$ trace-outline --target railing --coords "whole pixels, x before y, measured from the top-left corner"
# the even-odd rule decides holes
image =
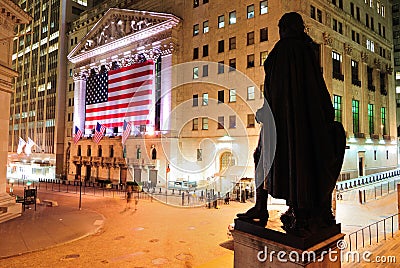
[[[386,240],[388,236],[393,237],[395,232],[398,231],[398,217],[399,213],[397,213],[388,217],[384,219],[371,224],[361,229],[349,234],[347,238],[348,238],[348,246],[349,244],[348,250],[352,251],[353,248],[357,249],[365,247],[365,245],[372,245],[376,240],[376,244],[383,240]]]
[[[145,199],[156,200],[171,205],[185,207],[194,207],[205,206],[209,208],[219,206],[224,203],[229,204],[224,196],[212,190],[191,190],[171,189],[167,191],[163,188],[159,187],[145,187],[135,192],[133,196],[134,199]],[[82,188],[79,181],[70,181],[54,179],[41,179],[38,181],[30,182],[29,187],[33,188],[35,187],[42,191],[50,191],[64,193],[75,194],[79,195],[80,191],[84,195],[89,195],[103,197],[113,197],[126,198],[127,189],[127,185],[123,184],[106,184],[99,182],[94,182],[82,181]],[[26,180],[15,180],[13,185],[25,187],[28,185]]]
[[[374,183],[382,182],[387,179],[400,175],[400,169],[396,169],[388,171],[373,174],[356,178],[337,182],[336,185],[336,190],[339,191],[343,192],[349,190],[351,190],[355,188],[368,185]]]
[[[359,190],[359,201],[361,204],[365,203],[370,200],[374,200],[385,195],[388,195],[391,191],[394,192],[397,190],[396,186],[400,181],[400,180],[396,179],[397,180],[393,180],[393,182],[387,181],[389,182],[382,183],[378,185],[374,185],[373,188]]]

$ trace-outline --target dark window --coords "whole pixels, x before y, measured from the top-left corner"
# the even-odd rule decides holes
[[[196,106],[198,106],[198,94],[194,94],[193,97],[193,104],[194,108]]]
[[[88,145],[87,150],[87,156],[91,156],[91,145]]]
[[[369,27],[369,16],[370,15],[366,14],[366,26]]]
[[[101,145],[98,145],[98,157],[102,157],[102,149]]]
[[[352,17],[354,17],[355,13],[354,12],[354,3],[350,3],[350,12]]]
[[[247,45],[250,45],[254,44],[254,31],[252,32],[247,33]]]
[[[353,60],[351,60],[351,68],[352,80],[352,84],[360,87],[361,85],[361,81],[359,81],[359,71],[358,62]]]
[[[203,65],[203,75],[202,73],[203,77],[207,77],[208,75],[208,65]]]
[[[338,53],[334,51],[332,51],[332,62],[333,78],[343,81],[344,79],[343,75],[341,73],[341,55]]]
[[[311,5],[310,8],[310,14],[311,18],[316,19],[316,8],[315,7]]]
[[[233,37],[229,38],[229,50],[237,49],[236,48],[236,37]]]
[[[260,42],[268,41],[268,28],[263,28],[261,29],[260,30]]]
[[[203,48],[203,57],[205,57],[209,55],[209,52],[208,45],[204,45]]]
[[[359,22],[360,20],[360,8],[358,7],[356,7],[356,17]]]
[[[224,90],[219,90],[218,93],[218,103],[224,103]]]
[[[367,86],[370,91],[375,91],[375,86],[373,84],[373,68],[372,68],[368,66],[367,67]]]
[[[254,54],[250,54],[252,55],[247,55],[247,68],[255,67],[254,66],[254,61],[255,59]]]
[[[218,74],[224,73],[224,61],[220,61],[219,63],[218,61]]]
[[[199,6],[199,0],[194,0],[193,5],[194,9],[195,8]]]
[[[380,90],[381,94],[386,96],[387,95],[386,82],[386,73],[382,72],[380,72]]]
[[[216,128],[220,129],[223,129],[224,127],[224,116],[218,116],[218,127]]]
[[[114,157],[114,149],[113,145],[110,145],[109,149],[110,147],[110,156],[108,157]]]
[[[229,62],[229,71],[235,71],[236,69],[236,59],[234,58],[235,59],[230,59]]]
[[[374,20],[372,16],[371,19],[371,30],[374,30]]]
[[[193,59],[198,59],[199,57],[199,49],[197,46],[195,49],[194,47],[193,54]]]
[[[322,11],[318,9],[317,10],[317,21],[321,23],[322,23]]]
[[[203,0],[203,4],[209,3],[209,0]]]
[[[224,40],[219,40],[218,43],[218,53],[220,53],[224,52]]]

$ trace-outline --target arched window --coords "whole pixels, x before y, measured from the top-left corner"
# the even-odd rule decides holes
[[[233,166],[235,165],[235,161],[233,156],[231,152],[225,152],[221,155],[220,160],[220,173],[225,171],[228,167]]]
[[[156,148],[153,148],[151,153],[152,157],[152,161],[153,160],[157,159],[157,153]]]

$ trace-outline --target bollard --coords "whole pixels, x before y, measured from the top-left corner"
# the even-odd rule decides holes
[[[182,206],[184,206],[184,192],[182,192]]]
[[[360,204],[364,203],[362,201],[362,192],[363,191],[359,190],[359,200]]]
[[[366,203],[366,190],[363,190],[364,203]]]

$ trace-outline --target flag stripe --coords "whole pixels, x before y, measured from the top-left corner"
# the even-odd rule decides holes
[[[123,122],[117,122],[119,123],[112,122],[110,123],[105,123],[101,124],[103,125],[107,128],[116,127],[123,127]],[[131,121],[134,126],[146,125],[150,124],[150,121],[148,120],[134,120],[136,121]],[[85,127],[88,129],[93,129],[95,125],[90,125]],[[127,120],[130,120],[128,117]]]
[[[104,115],[98,116],[87,117],[88,120],[101,121],[108,119],[114,119],[115,117],[119,117],[119,118],[135,116],[142,115],[148,115],[150,111],[146,110],[139,110],[141,111],[126,112],[118,114],[113,113]]]
[[[135,73],[131,73],[126,75],[122,77],[113,78],[113,80],[110,75],[109,84],[112,84],[120,82],[124,82],[124,81],[136,78],[144,77],[146,76],[153,75],[153,71],[151,70],[146,70],[144,71],[143,71]]]

